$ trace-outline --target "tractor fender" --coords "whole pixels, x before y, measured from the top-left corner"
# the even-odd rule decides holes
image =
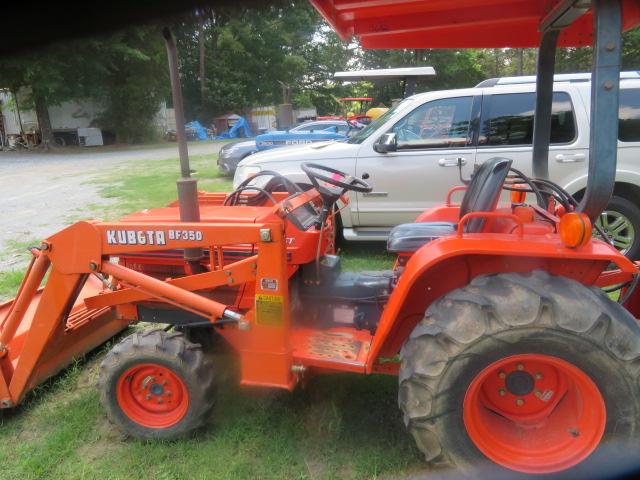
[[[441,238],[428,243],[415,252],[407,261],[380,319],[367,362],[366,372],[373,372],[379,357],[394,357],[414,327],[423,317],[429,305],[438,298],[469,283],[479,275],[513,272],[524,273],[536,270],[544,270],[551,274],[568,277],[586,285],[593,285],[608,264],[613,263],[626,274],[638,273],[633,263],[608,244],[595,239],[579,249],[571,249],[564,246],[556,235],[537,235],[491,234],[484,233]]]

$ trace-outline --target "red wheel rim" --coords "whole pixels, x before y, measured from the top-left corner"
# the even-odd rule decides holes
[[[187,412],[189,404],[189,394],[182,380],[170,369],[159,364],[148,363],[136,365],[130,368],[121,375],[117,384],[117,400],[124,414],[133,421],[147,428],[168,428],[178,423]]]
[[[606,421],[606,409],[604,400],[597,386],[581,369],[556,357],[533,354],[527,354],[507,357],[491,364],[476,376],[468,387],[463,404],[463,420],[468,435],[479,450],[494,462],[512,470],[528,473],[550,473],[565,470],[579,463],[592,453],[598,445],[603,435]]]

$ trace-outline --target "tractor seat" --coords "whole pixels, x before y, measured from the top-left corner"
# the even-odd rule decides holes
[[[512,163],[510,159],[496,157],[488,160],[483,164],[472,177],[460,206],[460,219],[469,212],[488,211],[494,210],[498,202],[503,185]],[[415,222],[398,225],[391,230],[387,243],[387,250],[392,253],[413,252],[432,240],[454,234],[457,229],[457,224],[450,222]],[[464,231],[468,233],[480,232],[484,227],[486,218],[473,218],[465,223]]]

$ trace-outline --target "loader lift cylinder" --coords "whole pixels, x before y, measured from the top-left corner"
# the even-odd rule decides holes
[[[181,178],[177,180],[177,185],[180,219],[184,222],[200,222],[200,214],[197,190],[197,179],[191,177],[186,136],[183,102],[179,75],[177,49],[174,38],[169,28],[165,27],[163,31],[163,35],[167,52],[173,103],[175,115],[177,139],[181,172]],[[203,256],[202,248],[184,248],[184,258],[195,272],[201,271],[199,262]]]

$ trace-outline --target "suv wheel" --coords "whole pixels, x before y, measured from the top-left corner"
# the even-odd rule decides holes
[[[632,259],[637,259],[640,255],[640,208],[632,202],[624,198],[617,196],[613,196],[607,208],[601,215],[597,223],[607,235],[617,249],[621,251],[624,255]]]

